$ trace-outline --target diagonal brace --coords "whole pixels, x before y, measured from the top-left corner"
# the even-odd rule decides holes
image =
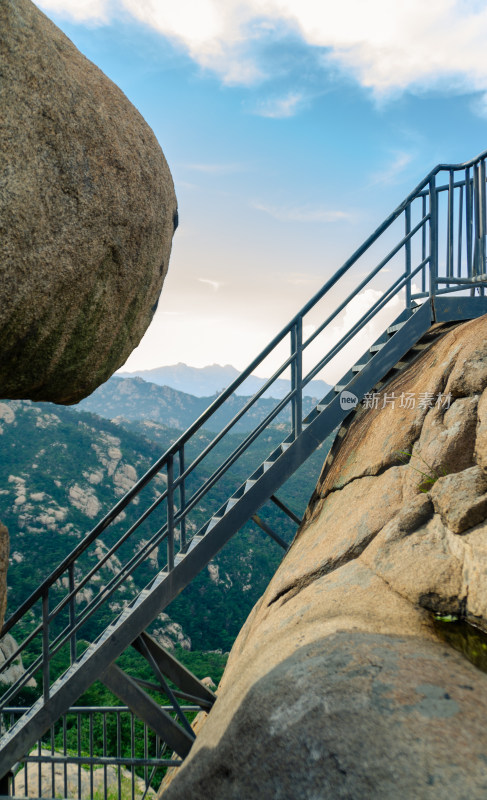
[[[187,756],[195,739],[189,733],[173,720],[170,715],[159,706],[157,702],[141,689],[131,677],[127,675],[115,664],[111,664],[99,679],[126,705],[132,710],[134,714],[146,724],[182,758]]]
[[[199,698],[207,704],[213,705],[216,699],[216,695],[175,658],[157,643],[157,641],[144,631],[139,637],[133,641],[132,646],[147,659],[146,647],[161,672],[173,682],[178,688],[191,695],[195,698]]]

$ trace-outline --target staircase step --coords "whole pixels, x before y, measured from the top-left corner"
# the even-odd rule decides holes
[[[402,370],[406,367],[409,366],[409,362],[407,361],[402,360],[402,361],[397,362],[393,369],[396,370]]]
[[[392,325],[387,328],[387,334],[391,335],[403,328],[406,323],[406,321],[401,321],[403,322],[399,322]]]
[[[352,371],[357,373],[363,370],[366,365],[366,363],[360,363],[362,364],[357,364],[352,367]]]
[[[188,553],[192,551],[203,538],[203,536],[198,535],[194,535],[196,536],[193,536],[188,546],[187,551]]]
[[[346,389],[347,384],[342,384],[344,385],[336,385],[334,386],[334,390],[337,394],[340,393]]]
[[[226,513],[238,503],[238,498],[231,497],[228,501],[226,505],[225,512]]]
[[[375,344],[370,347],[369,350],[372,353],[376,353],[380,351],[384,347],[386,343],[377,343],[379,344]]]
[[[250,488],[255,485],[257,481],[254,479],[248,479],[245,484],[244,491],[245,492],[249,491]]]
[[[223,517],[221,516],[212,516],[206,528],[206,532],[210,531],[216,525],[220,522]]]

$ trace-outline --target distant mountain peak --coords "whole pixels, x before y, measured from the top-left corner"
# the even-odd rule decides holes
[[[121,378],[140,379],[162,386],[166,386],[196,397],[212,397],[218,394],[234,381],[242,373],[229,363],[223,366],[215,363],[204,367],[193,367],[179,361],[177,364],[130,372],[120,372],[116,375]],[[236,394],[244,396],[251,396],[265,383],[266,379],[251,374],[237,390]],[[264,398],[274,397],[279,400],[290,391],[290,381],[286,379],[278,379],[269,390],[263,393]],[[306,396],[322,398],[330,388],[324,381],[316,380],[310,382],[305,390]]]

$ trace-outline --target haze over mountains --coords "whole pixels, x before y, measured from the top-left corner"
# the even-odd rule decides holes
[[[207,409],[214,397],[198,397],[167,386],[149,382],[139,377],[121,377],[115,374],[105,383],[74,407],[76,410],[94,413],[109,419],[122,418],[126,420],[144,419],[184,431]],[[235,431],[251,430],[265,418],[279,402],[276,398],[266,397],[258,399],[255,403],[235,425]],[[220,431],[247,403],[247,397],[233,394],[224,404],[208,421],[205,427],[213,431]],[[275,419],[275,424],[290,424],[290,410],[287,406]],[[305,397],[303,401],[303,415],[307,414],[317,402],[317,398]]]
[[[223,366],[215,364],[200,368],[192,367],[181,362],[177,364],[132,372],[117,372],[118,377],[129,378],[139,377],[151,383],[169,387],[199,397],[211,397],[224,389],[241,374],[236,368],[230,365]],[[252,396],[267,380],[252,374],[237,390],[235,394],[243,396]],[[263,393],[263,397],[281,399],[290,391],[290,381],[285,379],[277,379],[269,390]],[[305,395],[319,399],[324,397],[331,386],[321,380],[313,380],[305,388]]]

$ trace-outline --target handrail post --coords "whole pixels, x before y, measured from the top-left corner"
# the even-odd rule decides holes
[[[180,546],[181,550],[184,550],[186,543],[186,523],[185,508],[186,504],[185,487],[185,483],[183,479],[179,484],[180,500],[180,510],[181,514],[180,529]],[[183,475],[185,470],[184,443],[179,450],[179,476]]]
[[[43,694],[44,702],[49,701],[50,691],[50,678],[49,655],[49,589],[46,589],[42,596],[42,651],[43,659],[42,663],[43,677]]]
[[[292,405],[292,429],[294,440],[298,437],[302,430],[302,318],[300,315],[291,329],[291,354],[293,358],[291,365],[291,389],[294,393],[291,401]]]
[[[463,234],[463,221],[464,191],[466,190],[466,186],[461,185],[460,188],[459,200],[458,223],[458,228],[457,273],[457,278],[462,278],[462,256]]]
[[[75,617],[75,597],[73,593],[75,588],[74,573],[74,561],[69,565],[68,572],[68,591],[72,596],[69,602],[69,626],[71,630],[75,627],[76,618]],[[70,661],[72,665],[75,662],[77,657],[76,636],[76,631],[70,636]]]
[[[479,262],[481,257],[479,248],[481,225],[481,210],[480,206],[481,196],[479,168],[477,164],[473,169],[474,212],[474,242],[473,265],[473,269],[472,276],[475,277],[479,274]],[[474,286],[472,289],[472,296],[475,292]]]
[[[466,219],[465,224],[467,272],[467,277],[472,277],[473,271],[472,239],[473,237],[473,223],[472,200],[472,181],[470,175],[470,168],[467,168],[465,172],[465,185]]]
[[[174,461],[173,454],[169,454],[167,462],[167,541],[167,556],[168,570],[172,571],[174,567],[174,486]]]
[[[411,273],[411,240],[407,239],[405,246],[405,272],[408,277]],[[411,204],[409,203],[405,209],[405,235],[408,236],[411,231]],[[406,296],[406,309],[410,310],[412,305],[411,296],[411,281],[409,277],[405,286]]]
[[[436,295],[436,282],[438,274],[438,202],[435,176],[430,177],[429,186],[429,196],[430,218],[429,226],[430,230],[430,250],[429,254],[430,258],[430,278],[429,295],[431,299]]]
[[[447,277],[454,277],[454,252],[453,248],[454,240],[454,174],[452,169],[449,172],[448,196],[447,227]],[[449,287],[450,283],[445,285]]]
[[[486,271],[486,189],[486,172],[485,159],[482,159],[479,166],[480,178],[480,236],[481,240],[480,245],[480,258],[481,262],[480,267],[479,274],[484,275]],[[484,295],[484,286],[479,286],[479,294]]]

